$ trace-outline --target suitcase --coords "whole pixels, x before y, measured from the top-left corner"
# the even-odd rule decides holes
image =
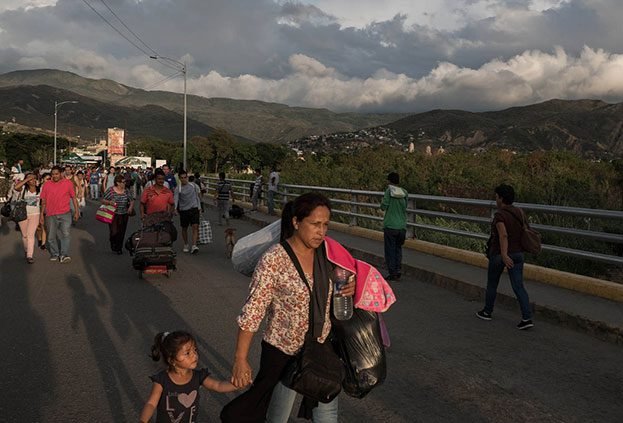
[[[138,247],[134,252],[134,256],[132,262],[134,269],[138,270],[140,279],[144,273],[154,273],[171,275],[171,271],[176,269],[176,254],[170,246],[160,246],[158,247]]]
[[[135,232],[127,239],[125,246],[132,256],[137,248],[146,247],[165,247],[170,246],[177,239],[177,230],[171,222],[162,222],[142,229]]]

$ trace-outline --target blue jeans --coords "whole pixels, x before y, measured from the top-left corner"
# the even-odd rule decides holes
[[[287,423],[290,415],[297,395],[297,392],[288,388],[280,382],[274,387],[266,418],[266,423]],[[338,397],[329,403],[319,403],[317,407],[313,409],[313,417],[312,421],[315,423],[338,423]]]
[[[47,237],[47,249],[52,257],[63,256],[68,256],[70,244],[70,229],[72,221],[72,217],[71,213],[66,213],[61,215],[45,216],[46,227],[48,232]],[[59,249],[59,243],[60,245],[60,252]]]
[[[384,228],[384,241],[385,259],[387,267],[391,276],[400,275],[401,271],[402,253],[402,247],[406,238],[406,229],[396,229]]]
[[[514,265],[511,269],[507,269],[512,288],[519,303],[521,310],[523,320],[527,320],[531,319],[531,311],[529,297],[523,283],[523,278],[524,256],[522,252],[510,253],[509,256],[513,261]],[[487,286],[484,311],[492,314],[497,292],[497,289],[501,275],[505,268],[501,255],[495,255],[489,258]]]
[[[268,213],[271,215],[275,214],[274,213],[274,197],[276,193],[276,191],[268,190],[267,197],[267,201]]]
[[[90,184],[90,198],[93,199],[98,199],[99,197],[99,184]]]

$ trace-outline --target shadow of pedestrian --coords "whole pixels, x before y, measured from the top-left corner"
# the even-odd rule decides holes
[[[24,260],[24,253],[20,239],[15,245],[10,256],[2,258],[0,262],[0,322],[0,337],[2,341],[0,349],[2,360],[2,376],[0,380],[0,388],[2,398],[0,408],[0,420],[7,421],[34,422],[42,421],[45,415],[44,411],[47,405],[53,401],[52,389],[55,379],[52,369],[48,337],[43,319],[32,303],[32,292],[38,281],[32,275],[33,267],[26,264]],[[5,237],[2,242],[9,242]],[[10,276],[6,269],[11,269]]]
[[[92,297],[88,300],[95,306],[106,304],[106,309],[100,312],[110,314],[104,320],[109,321],[115,332],[110,334],[113,338],[118,338],[126,342],[129,348],[141,351],[132,359],[138,363],[142,357],[146,357],[138,368],[151,368],[143,375],[146,382],[143,397],[147,399],[149,388],[146,377],[150,372],[156,373],[161,365],[146,358],[156,333],[164,331],[187,330],[196,337],[200,354],[200,365],[207,365],[214,377],[221,379],[229,379],[232,363],[203,338],[202,330],[182,317],[174,307],[179,307],[152,282],[138,279],[136,271],[132,269],[131,260],[126,251],[120,256],[111,253],[108,248],[108,231],[106,225],[96,225],[91,231],[96,241],[92,241],[86,238],[81,238],[79,250],[93,259],[84,262],[84,266],[87,276],[82,283],[91,283],[97,293],[97,297]],[[230,400],[227,394],[210,394],[210,398],[222,407]],[[126,235],[126,239],[135,229],[137,221],[134,217],[130,222]],[[209,418],[203,405],[199,415],[201,421]],[[104,381],[110,389],[115,387],[115,380],[109,379]],[[118,361],[120,366],[127,366],[127,362]],[[207,395],[202,397],[202,404],[206,401]],[[210,420],[215,415],[211,411]]]
[[[142,398],[134,384],[131,376],[127,370],[126,363],[122,360],[122,356],[117,349],[101,319],[98,315],[98,301],[96,297],[87,293],[81,279],[75,275],[68,275],[67,280],[67,285],[71,289],[73,302],[72,329],[75,333],[80,331],[79,324],[83,325],[92,353],[95,358],[107,398],[110,411],[113,421],[130,421],[134,416],[126,415],[122,406],[123,400],[121,393],[123,392],[133,405],[138,406],[142,403]]]

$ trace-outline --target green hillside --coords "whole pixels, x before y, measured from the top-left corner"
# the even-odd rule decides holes
[[[405,116],[404,114],[377,114],[335,113],[325,109],[302,108],[267,102],[218,98],[206,98],[188,94],[187,103],[188,117],[211,127],[220,127],[231,133],[256,141],[265,142],[285,142],[309,135],[357,130],[362,128],[386,124]],[[0,75],[0,87],[8,87],[46,85],[73,92],[100,102],[118,106],[140,107],[150,105],[156,105],[180,114],[183,114],[183,94],[160,91],[147,91],[126,86],[113,81],[104,79],[98,80],[85,78],[70,72],[45,69],[37,70],[16,71]]]

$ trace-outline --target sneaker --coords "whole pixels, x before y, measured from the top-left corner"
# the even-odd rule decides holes
[[[481,319],[489,321],[492,320],[492,316],[491,313],[487,313],[486,311],[482,310],[478,312],[477,311],[476,316]]]
[[[533,320],[522,320],[517,326],[518,329],[521,330],[532,328],[534,325],[532,321]]]
[[[183,252],[186,253],[188,253],[190,250],[188,245],[186,243],[183,248]]]
[[[32,257],[28,257],[27,256],[26,261],[28,264],[32,264],[34,263],[34,259]]]
[[[59,257],[57,256],[51,256],[49,260],[52,261],[59,261]]]
[[[67,263],[71,262],[71,257],[69,256],[61,256],[60,259],[60,263]]]
[[[191,249],[191,254],[195,254],[199,252],[199,248],[195,245],[193,245]]]

